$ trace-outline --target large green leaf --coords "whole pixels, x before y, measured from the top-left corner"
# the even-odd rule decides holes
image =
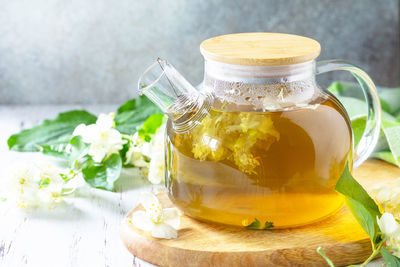
[[[128,111],[137,110],[143,107],[149,107],[151,106],[156,107],[146,96],[142,95],[135,98],[131,99],[126,102],[119,107],[117,111],[117,115],[118,114]]]
[[[19,133],[9,137],[8,142],[9,149],[17,151],[38,151],[43,150],[53,155],[57,153],[58,150],[58,156],[65,156],[59,151],[63,150],[55,146],[57,145],[63,146],[68,143],[75,128],[80,124],[92,124],[96,122],[96,116],[84,110],[75,110],[67,112],[61,113],[54,119],[44,121],[40,124],[30,129],[23,130]]]
[[[379,95],[382,108],[384,111],[393,115],[400,111],[400,88],[396,88],[376,87]],[[329,91],[336,95],[338,95],[351,98],[355,98],[364,101],[364,96],[362,91],[359,85],[355,83],[343,82],[333,82],[328,88]]]
[[[397,165],[400,166],[400,123],[396,122],[383,121],[382,124],[382,128],[387,142],[394,159]]]
[[[120,114],[129,111],[140,110],[144,109],[149,111],[146,112],[152,111],[153,113],[151,114],[158,113],[162,113],[162,111],[152,102],[144,95],[139,96],[139,97],[132,99],[129,100],[119,107],[116,114]]]
[[[379,140],[371,157],[379,158],[393,164],[400,166],[400,88],[377,88],[380,97],[382,109],[382,125]],[[343,83],[335,82],[327,89],[333,93],[344,106],[352,121],[352,125],[354,136],[355,145],[357,145],[361,138],[365,127],[367,111],[363,94],[358,85],[351,83]]]
[[[371,157],[374,158],[380,159],[388,162],[394,165],[397,165],[397,163],[391,151],[382,151],[380,152],[376,152],[372,153]]]
[[[366,103],[358,99],[349,97],[340,96],[336,96],[337,99],[341,102],[349,116],[350,119],[353,120],[362,117],[366,116],[367,112],[367,108]]]
[[[400,88],[379,88],[379,96],[381,100],[381,104],[382,102],[386,103],[387,108],[385,109],[384,110],[393,115],[400,111]]]
[[[358,222],[370,237],[371,239],[375,240],[376,237],[379,232],[379,229],[376,224],[376,216],[374,217],[375,213],[370,210],[361,202],[357,201],[352,198],[348,197],[346,197],[345,203],[355,217]]]
[[[122,133],[131,135],[137,132],[140,126],[142,126],[145,121],[151,114],[147,114],[138,110],[133,110],[135,111],[129,111],[119,114],[115,117],[115,121],[116,125],[115,128]]]
[[[380,249],[382,255],[385,262],[388,267],[400,267],[400,259],[397,257],[393,255],[384,247],[382,247],[381,250]]]
[[[143,125],[143,124],[151,115],[156,114],[162,114],[162,111],[145,96],[143,95],[135,99],[131,99],[119,107],[117,114],[115,118],[116,129],[122,133],[127,134],[133,134],[137,132],[139,127]]]
[[[376,221],[377,216],[380,218],[381,214],[378,207],[372,198],[368,194],[365,190],[353,177],[350,172],[348,164],[347,163],[345,170],[336,185],[335,190],[342,194],[346,197],[346,204],[352,212],[356,219],[363,228],[371,238],[376,242],[378,242],[377,238],[380,236],[378,234],[380,231]]]
[[[94,162],[91,158],[87,160],[84,164],[82,171],[83,177],[87,183],[93,187],[110,191],[114,191],[114,183],[120,176],[122,165],[121,158],[119,154],[113,154],[101,162],[103,163],[98,163]]]

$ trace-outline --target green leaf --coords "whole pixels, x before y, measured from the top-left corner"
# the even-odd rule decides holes
[[[266,221],[264,225],[262,226],[260,222],[256,217],[255,220],[250,224],[245,227],[248,229],[264,230],[269,229],[274,227],[274,226],[272,222]]]
[[[335,266],[333,263],[325,253],[321,247],[318,247],[317,249],[317,253],[318,253],[324,258],[328,265],[328,266],[332,267],[336,267]]]
[[[248,229],[259,229],[261,228],[261,224],[259,220],[256,218],[255,219],[251,224],[250,224],[245,227]]]
[[[131,135],[137,132],[138,128],[142,125],[147,118],[150,115],[139,111],[134,110],[136,111],[128,111],[120,114],[115,117],[115,121],[116,125],[115,128],[122,133],[126,134]]]
[[[367,107],[365,102],[355,98],[340,96],[336,96],[336,97],[346,110],[350,119],[353,120],[367,115]]]
[[[397,165],[400,166],[400,123],[396,122],[387,121],[383,121],[382,124],[382,128],[387,142],[394,159]]]
[[[378,236],[379,231],[380,231],[376,221],[376,216],[380,217],[381,215],[378,207],[372,198],[368,194],[362,186],[354,179],[349,170],[348,163],[345,169],[339,180],[336,185],[335,190],[342,194],[346,197],[346,204],[355,217],[356,219],[370,237],[376,242],[378,242],[379,234]]]
[[[123,145],[122,150],[119,151],[123,165],[123,167],[131,167],[134,165],[130,164],[125,164],[125,163],[127,159],[126,155],[130,147],[131,143],[131,139],[124,137],[121,138],[126,141]]]
[[[366,121],[366,117],[360,117],[351,121],[352,125],[353,134],[354,138],[354,146],[357,146],[362,137],[363,134],[365,129]]]
[[[136,99],[134,98],[135,99],[131,99],[126,102],[118,108],[117,113],[118,114],[128,111],[134,110],[135,109]],[[138,100],[140,97],[139,95],[139,97]]]
[[[390,113],[391,111],[390,105],[384,100],[380,98],[381,108],[383,111]]]
[[[152,141],[151,140],[151,135],[155,134],[158,128],[162,125],[163,121],[164,115],[160,114],[153,114],[146,120],[141,128],[140,130],[139,128],[139,136],[144,140],[148,142]]]
[[[139,110],[146,109],[150,110],[151,108],[153,111],[153,113],[162,113],[162,111],[152,102],[144,95],[139,96],[139,97],[129,100],[118,108],[117,113],[117,115],[125,112]]]
[[[371,154],[371,157],[374,158],[380,159],[390,163],[394,165],[396,165],[397,164],[391,151],[381,151],[379,152],[375,152]]]
[[[382,108],[382,126],[379,140],[371,157],[379,158],[400,167],[400,88],[387,88],[379,87],[377,88]],[[354,83],[335,82],[327,89],[334,94],[343,105],[352,121],[352,125],[354,136],[354,142],[356,146],[361,139],[365,126],[367,109],[364,97],[359,85]]]
[[[101,163],[94,162],[91,158],[86,161],[83,166],[82,171],[83,177],[87,183],[93,187],[110,191],[114,191],[114,183],[119,177],[121,172],[122,164],[121,158],[119,154],[112,154]]]
[[[138,106],[139,107],[140,107],[153,104],[146,96],[142,95],[135,98],[131,99],[126,102],[118,108],[117,113],[118,114],[128,111],[136,110]]]
[[[58,154],[54,151],[60,151],[60,148],[55,148],[56,145],[60,145],[67,144],[69,141],[75,128],[80,124],[92,124],[96,122],[96,116],[84,110],[75,110],[67,112],[61,113],[54,119],[43,121],[41,124],[29,129],[24,130],[17,134],[10,136],[7,143],[8,143],[9,149],[17,151],[28,151],[33,152],[43,150],[50,154]],[[61,156],[62,156],[62,153],[57,153]]]
[[[400,111],[400,88],[378,88],[379,96],[381,100],[381,104],[382,102],[386,103],[382,106],[383,109],[393,115]]]
[[[51,181],[49,177],[42,177],[38,183],[39,187],[39,189],[40,189],[44,188],[48,186],[50,182]]]
[[[345,169],[339,180],[336,185],[335,190],[347,197],[355,200],[363,204],[366,208],[371,210],[377,212],[377,215],[381,215],[378,207],[374,201],[365,190],[354,178],[351,174],[349,168],[348,163]]]
[[[384,247],[382,247],[380,251],[387,266],[390,267],[400,267],[400,259],[397,257],[393,255]]]
[[[338,82],[333,82],[327,89],[327,90],[336,95],[340,95],[343,91],[343,87],[342,83]]]
[[[266,221],[264,225],[264,228],[262,229],[269,229],[274,227],[274,226],[273,222]]]
[[[381,105],[383,110],[393,115],[398,112],[400,112],[400,88],[393,88],[377,87],[378,94],[380,98]],[[341,82],[333,82],[328,88],[328,90],[337,96],[341,96],[359,99],[360,100],[365,101],[363,93],[359,85],[355,83]]]
[[[370,237],[371,239],[375,240],[378,234],[379,230],[380,229],[375,226],[376,222],[376,215],[374,218],[374,212],[372,212],[366,208],[363,204],[351,198],[346,198],[345,202],[347,206],[355,217],[358,222]]]
[[[67,151],[68,143],[61,143],[57,144],[43,145],[39,145],[40,150],[43,154],[55,157],[63,158],[64,159],[68,159],[69,155],[69,154]]]
[[[86,155],[86,152],[89,146],[89,145],[83,142],[81,136],[75,136],[70,140],[69,145],[70,143],[70,149],[69,158],[68,158],[70,166],[73,167],[76,161],[80,159]]]
[[[139,127],[143,125],[143,124],[151,115],[156,114],[162,114],[162,111],[145,96],[143,95],[135,99],[131,99],[121,106],[119,108],[115,120],[116,125],[115,128],[122,133],[131,135],[137,132]]]
[[[60,174],[61,178],[65,181],[63,182],[67,182],[76,177],[79,173],[80,172],[75,172],[75,171],[72,167],[72,170],[71,168],[68,174],[64,174],[62,173]],[[68,191],[68,189],[66,189],[64,190]],[[73,188],[72,190],[74,190]]]
[[[60,174],[61,178],[65,181],[63,182],[68,182],[70,180],[68,176],[68,175],[62,173]]]

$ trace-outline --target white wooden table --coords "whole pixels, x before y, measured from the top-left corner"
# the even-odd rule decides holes
[[[34,210],[26,212],[17,210],[4,202],[0,202],[0,266],[14,267],[27,266],[49,267],[55,266],[59,267],[122,266],[153,266],[132,256],[125,248],[119,238],[120,223],[127,212],[138,204],[138,193],[142,190],[151,190],[152,186],[132,169],[125,169],[120,179],[116,185],[117,192],[109,192],[84,186],[76,191],[74,196],[65,198],[65,204],[51,210],[45,209]],[[46,118],[54,118],[59,112],[83,107],[77,106],[24,106],[0,106],[0,185],[7,178],[6,171],[7,167],[17,161],[40,160],[44,158],[51,160],[54,158],[44,156],[39,153],[21,153],[8,151],[6,142],[8,137],[22,129],[35,125]],[[84,107],[95,113],[115,111],[116,106]]]
[[[30,266],[39,267],[61,267],[138,266],[154,266],[131,255],[124,247],[119,237],[119,229],[121,221],[127,212],[138,204],[138,193],[143,190],[156,190],[160,188],[151,185],[131,169],[125,169],[116,186],[118,192],[109,192],[84,186],[78,189],[74,196],[65,198],[65,204],[51,210],[44,209],[25,212],[12,208],[5,202],[0,202],[0,267],[11,267]],[[10,135],[21,130],[35,125],[44,119],[54,117],[61,111],[84,108],[96,114],[103,112],[110,112],[115,110],[117,106],[97,106],[0,106],[0,189],[7,176],[7,167],[17,161],[25,161],[45,159],[53,159],[36,153],[21,153],[8,151],[6,141]],[[381,266],[383,262],[379,260],[368,266]]]

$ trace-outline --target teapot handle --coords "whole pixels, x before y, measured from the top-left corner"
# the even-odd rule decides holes
[[[354,150],[354,155],[355,161],[353,167],[354,169],[361,165],[368,157],[372,152],[378,140],[380,132],[381,122],[381,107],[380,102],[375,85],[366,72],[352,64],[339,60],[329,60],[325,61],[321,61],[316,63],[316,75],[337,70],[342,70],[349,71],[358,81],[363,91],[367,106],[367,117],[365,129],[362,137],[358,145]]]

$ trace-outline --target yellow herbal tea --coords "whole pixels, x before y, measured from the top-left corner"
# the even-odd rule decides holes
[[[210,113],[198,126],[188,133],[178,134],[173,131],[169,121],[167,132],[167,186],[171,197],[177,206],[184,210],[186,214],[202,220],[240,226],[246,226],[257,218],[262,224],[266,221],[273,222],[275,227],[287,227],[303,225],[323,218],[338,210],[343,204],[343,199],[334,189],[336,183],[345,167],[347,161],[352,164],[352,134],[345,110],[333,96],[326,96],[307,108],[300,108],[295,110],[274,112],[243,112],[211,109]]]

